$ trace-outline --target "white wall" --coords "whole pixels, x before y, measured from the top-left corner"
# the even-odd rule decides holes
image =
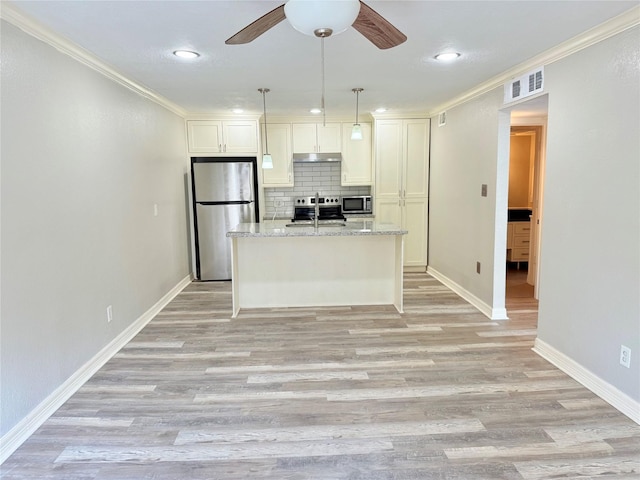
[[[504,297],[506,249],[506,224],[508,185],[509,139],[509,115],[498,111],[502,104],[502,88],[496,90],[446,111],[446,125],[439,127],[437,117],[432,118],[430,173],[429,246],[429,270],[439,273],[484,304],[488,310],[499,317],[504,308]],[[481,197],[482,184],[487,184],[487,197]],[[481,262],[481,274],[476,273],[476,262]],[[494,264],[500,265],[501,269],[495,275]]]
[[[546,67],[545,89],[549,92],[548,136],[540,276],[539,339],[543,341],[635,400],[640,402],[640,88],[640,29],[636,27]],[[632,349],[630,370],[618,364],[621,343]]]
[[[76,371],[189,274],[185,182],[187,162],[183,119],[107,78],[3,21],[2,25],[1,156],[1,431],[3,436]],[[113,322],[106,323],[106,306],[113,305]],[[158,203],[159,216],[153,217],[153,204]]]
[[[572,369],[594,385],[603,385],[632,399],[630,411],[640,400],[640,145],[638,133],[640,129],[640,29],[636,27],[545,66],[545,90],[549,97],[545,182],[540,267],[539,314],[538,341],[577,366]],[[434,117],[432,132],[429,267],[483,301],[499,306],[498,295],[504,296],[504,228],[506,224],[506,164],[501,146],[506,142],[501,87],[447,111],[447,126],[439,128]],[[632,349],[630,370],[618,364],[621,343]],[[479,275],[475,274],[475,260],[481,260],[484,268],[496,259],[495,271]],[[489,183],[489,198],[480,198],[480,183]]]

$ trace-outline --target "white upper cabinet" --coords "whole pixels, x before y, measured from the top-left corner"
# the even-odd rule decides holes
[[[310,123],[292,123],[293,145],[293,153],[336,153],[341,152],[342,145],[341,124],[339,123],[316,124]]]
[[[272,157],[273,165],[273,169],[262,169],[263,183],[264,187],[293,187],[294,183],[291,144],[291,124],[267,124],[267,130],[268,150]],[[263,140],[263,150],[264,148],[264,138]]]
[[[341,184],[344,186],[364,186],[372,184],[372,127],[370,123],[361,123],[361,127],[363,136],[363,140],[351,140],[352,123],[342,123],[342,149]]]
[[[209,120],[189,120],[187,124],[188,148],[190,153],[225,154],[257,154],[258,148],[257,121],[251,120],[231,120],[227,121]]]

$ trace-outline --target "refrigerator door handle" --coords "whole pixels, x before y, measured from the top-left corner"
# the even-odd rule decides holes
[[[214,201],[200,201],[196,202],[197,204],[202,205],[241,205],[250,204],[254,202],[251,200],[239,200],[237,201],[222,201],[218,202]]]

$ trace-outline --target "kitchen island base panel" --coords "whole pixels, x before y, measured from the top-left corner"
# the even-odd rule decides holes
[[[233,317],[237,315],[241,308],[266,308],[361,305],[393,305],[402,313],[402,260],[403,238],[399,235],[375,235],[371,236],[356,236],[280,237],[270,238],[240,237],[232,238],[233,264]]]

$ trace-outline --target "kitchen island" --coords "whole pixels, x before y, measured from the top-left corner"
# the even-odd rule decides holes
[[[259,308],[368,305],[394,305],[399,312],[403,312],[403,236],[408,232],[394,225],[370,220],[357,221],[351,220],[342,226],[331,225],[309,226],[287,226],[290,222],[282,220],[259,223],[242,223],[227,233],[232,243],[232,265],[233,317],[237,316],[241,308]]]

